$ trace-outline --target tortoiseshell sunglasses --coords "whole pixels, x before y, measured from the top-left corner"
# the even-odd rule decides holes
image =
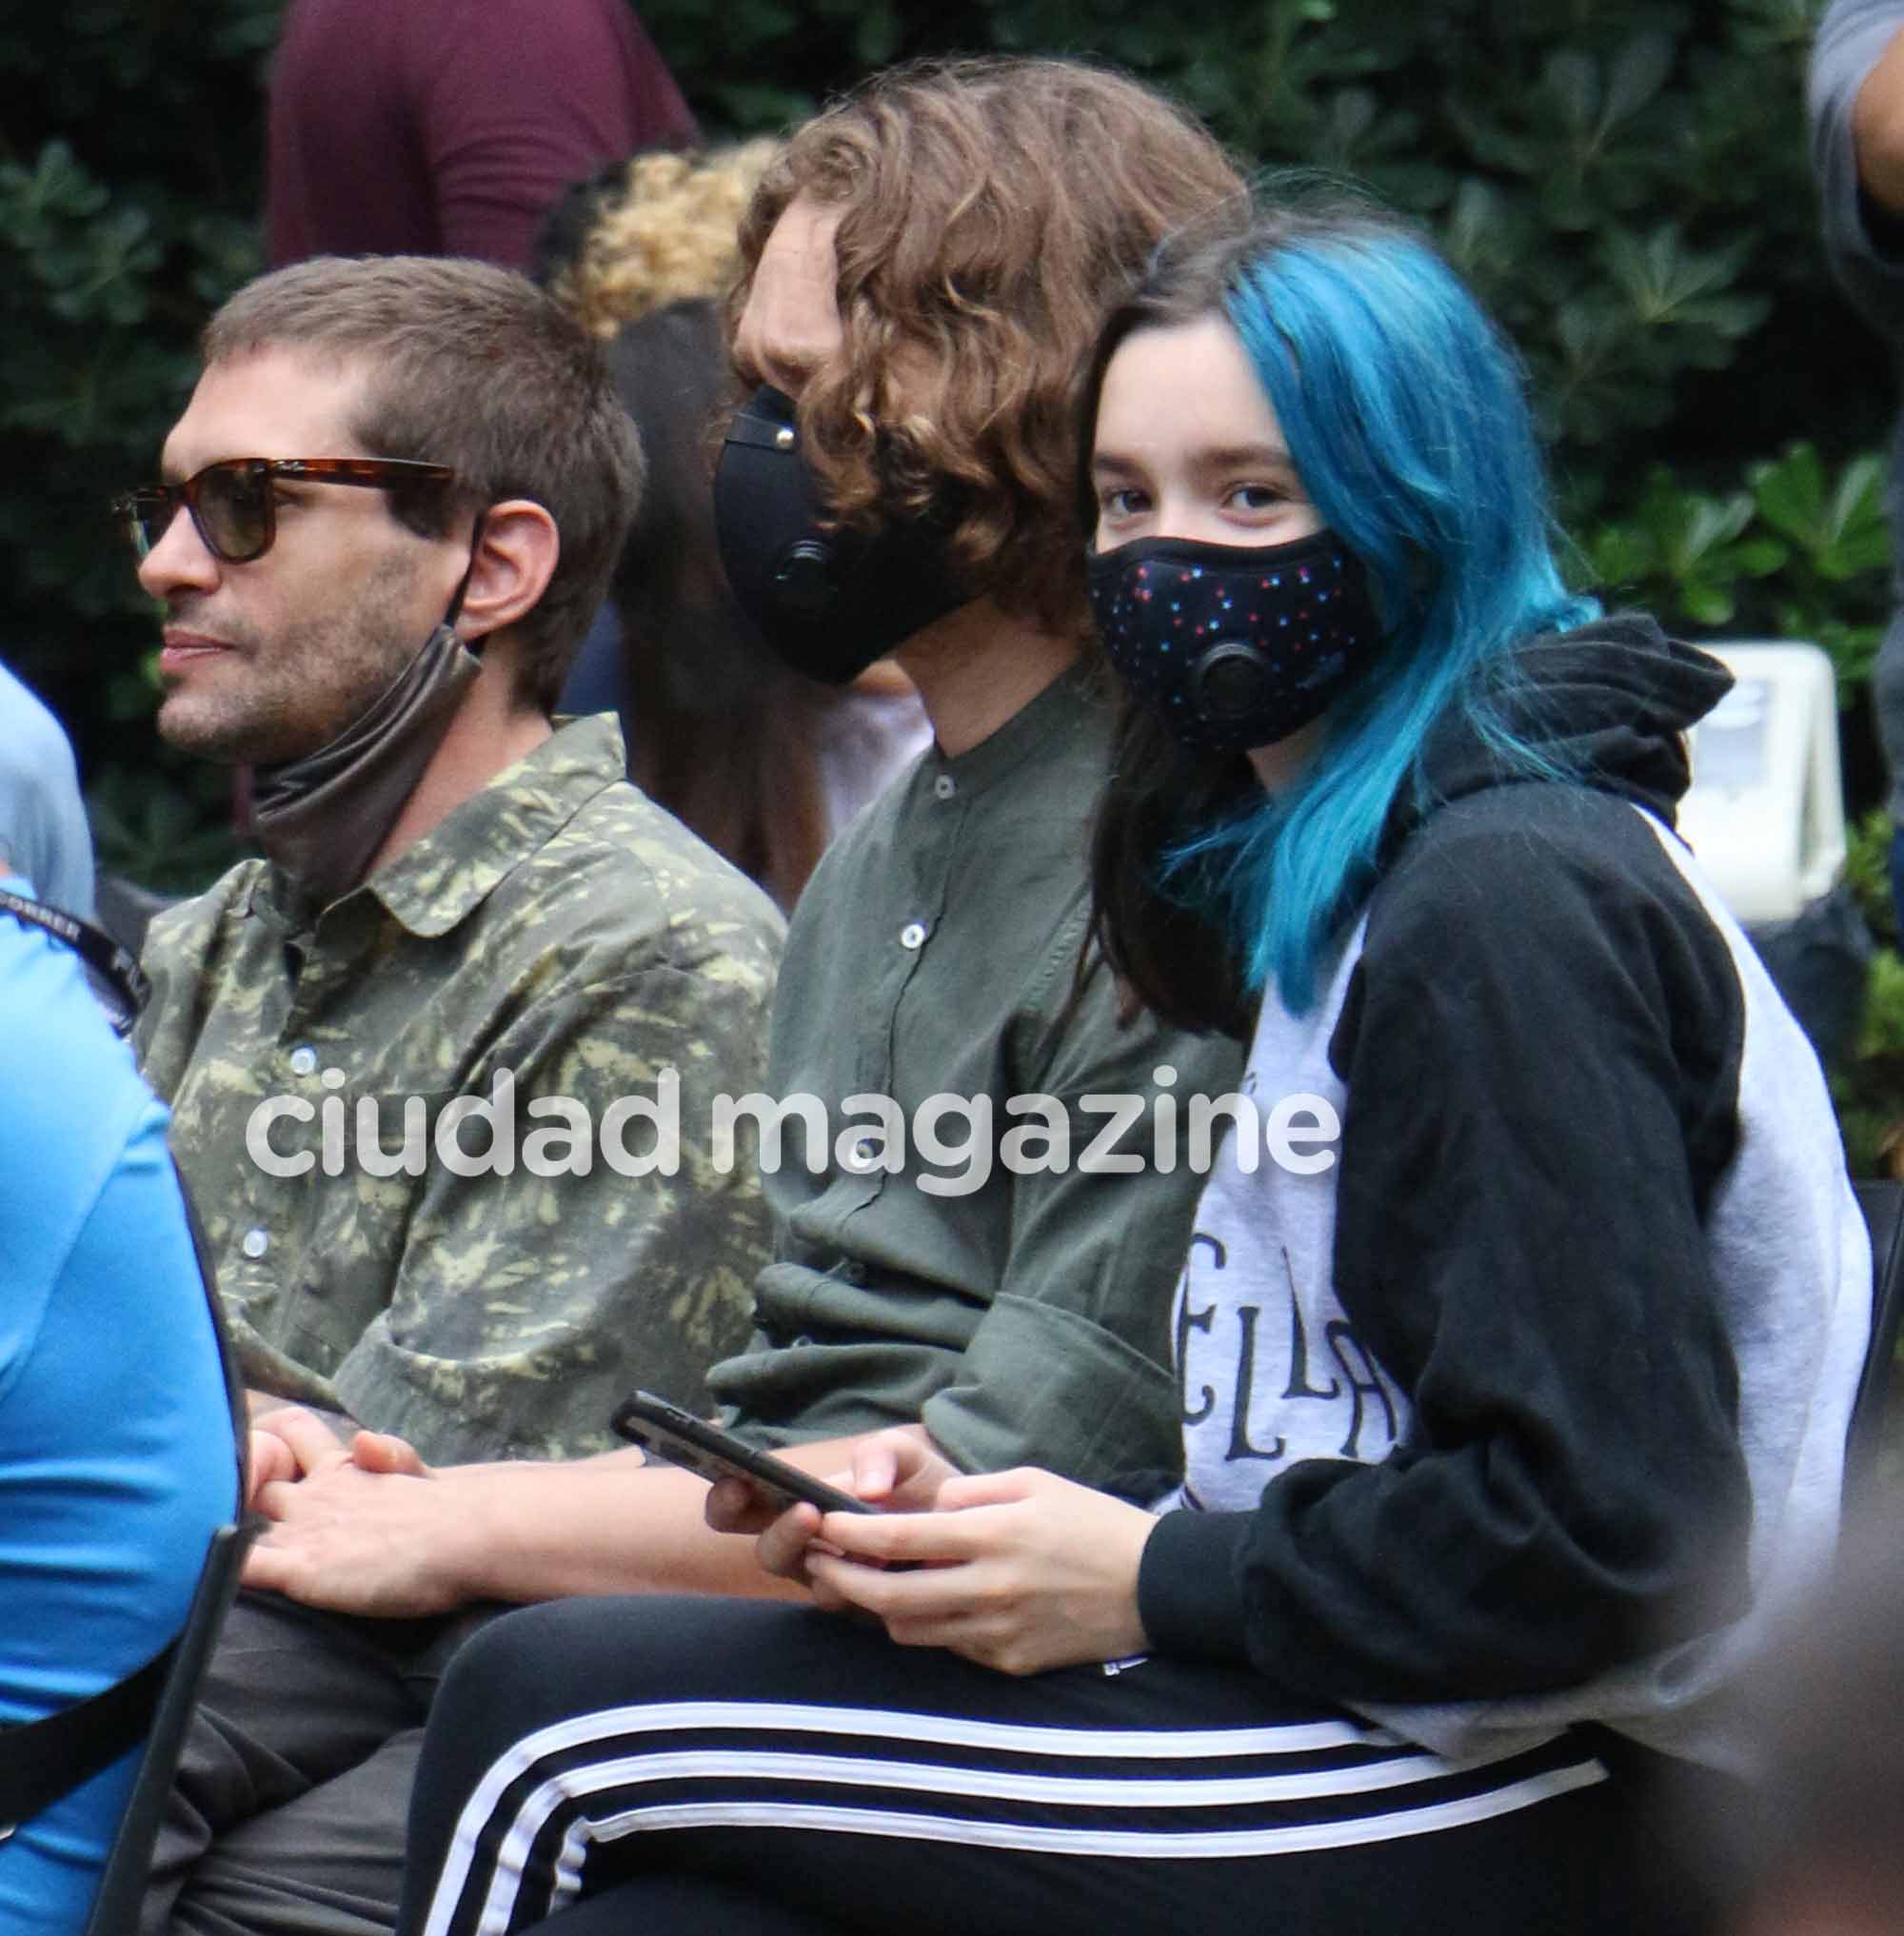
[[[125,523],[137,557],[143,561],[163,536],[182,504],[188,511],[201,539],[215,556],[229,563],[249,563],[268,552],[275,539],[274,479],[381,488],[449,484],[455,475],[448,466],[403,460],[331,458],[302,460],[234,458],[211,464],[182,483],[140,486],[112,500],[112,511]]]

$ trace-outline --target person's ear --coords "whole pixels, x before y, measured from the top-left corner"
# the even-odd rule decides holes
[[[458,635],[470,642],[516,623],[536,606],[545,592],[560,557],[560,537],[555,522],[545,507],[526,499],[511,499],[490,506],[484,516],[456,627]]]

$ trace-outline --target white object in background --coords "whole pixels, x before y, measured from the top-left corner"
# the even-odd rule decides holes
[[[1749,926],[1789,919],[1833,888],[1844,864],[1846,850],[1835,674],[1829,657],[1814,643],[1740,642],[1702,646],[1735,673],[1735,686],[1691,732],[1693,784],[1678,810],[1677,826],[1738,920]]]

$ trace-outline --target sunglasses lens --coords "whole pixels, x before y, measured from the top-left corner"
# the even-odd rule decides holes
[[[269,544],[271,534],[269,476],[242,464],[209,466],[198,475],[194,510],[208,545],[228,562],[244,562],[259,556]]]

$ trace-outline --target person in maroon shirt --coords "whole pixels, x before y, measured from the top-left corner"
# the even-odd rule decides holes
[[[544,216],[569,184],[641,148],[696,140],[695,123],[678,87],[625,0],[290,0],[270,80],[267,229],[273,267],[319,254],[417,253],[471,256],[526,268]]]

